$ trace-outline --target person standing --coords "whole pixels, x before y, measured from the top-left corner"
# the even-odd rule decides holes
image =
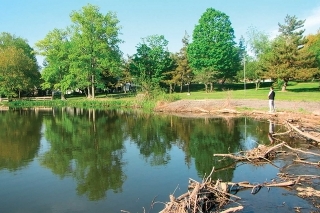
[[[271,85],[270,90],[268,95],[269,103],[269,112],[275,112],[275,107],[274,103],[275,93],[273,88]]]

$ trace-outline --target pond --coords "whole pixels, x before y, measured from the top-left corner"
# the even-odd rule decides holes
[[[253,148],[260,144],[271,144],[268,135],[270,126],[277,132],[285,131],[282,126],[265,121],[260,121],[244,117],[239,118],[225,117],[210,117],[192,118],[169,115],[159,115],[121,110],[100,110],[71,108],[42,109],[0,111],[0,213],[29,212],[128,212],[132,213],[145,212],[160,212],[164,207],[164,203],[169,201],[169,195],[173,194],[176,198],[187,191],[189,177],[200,182],[214,167],[217,171],[212,174],[212,180],[260,182],[269,181],[277,176],[279,169],[270,164],[259,166],[241,163],[233,165],[233,161],[229,159],[223,160],[213,157],[213,153],[232,153]],[[264,189],[254,196],[248,190],[237,194],[244,199],[238,201],[244,205],[244,212],[293,212],[295,206],[303,207],[308,213],[312,208],[310,204],[285,188],[277,188],[270,190]],[[284,160],[278,160],[273,163],[280,167],[284,165]]]

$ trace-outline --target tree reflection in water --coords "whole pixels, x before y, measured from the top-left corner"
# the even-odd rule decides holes
[[[195,177],[183,176],[183,180],[181,175],[187,175],[189,170],[194,170],[200,179],[208,175],[214,166],[217,171],[212,174],[212,179],[219,178],[229,182],[233,179],[235,168],[231,159],[221,161],[212,155],[216,153],[231,153],[248,148],[248,141],[252,141],[251,145],[258,143],[269,143],[267,138],[268,128],[268,123],[262,124],[258,121],[244,118],[199,118],[179,117],[172,115],[165,115],[119,110],[98,110],[73,108],[69,107],[36,112],[31,110],[27,111],[10,111],[0,113],[0,122],[5,131],[0,131],[0,169],[8,169],[12,170],[21,169],[34,159],[37,155],[41,166],[48,169],[62,180],[70,178],[75,181],[77,194],[86,196],[90,201],[101,201],[108,198],[110,192],[123,195],[125,183],[136,184],[144,184],[148,181],[153,182],[152,177],[162,175],[149,173],[152,168],[156,168],[165,173],[167,179],[165,183],[171,182],[183,185],[186,179]],[[138,186],[140,195],[153,190],[155,194],[167,187],[173,187],[166,190],[162,198],[163,202],[175,186],[163,186],[160,179],[157,182],[159,188],[149,189]],[[137,173],[137,179],[132,179],[132,173],[128,173],[128,167],[138,166],[134,164],[142,159],[145,164],[139,164],[140,168],[134,168],[133,172]],[[48,143],[48,147],[43,153],[39,154],[40,140],[44,140]],[[176,154],[182,155],[184,162],[178,162]],[[173,164],[177,164],[179,167],[168,168]],[[180,179],[175,181],[172,172]],[[146,194],[144,200],[151,201]],[[132,197],[131,191],[126,197]],[[131,161],[127,161],[129,154]]]

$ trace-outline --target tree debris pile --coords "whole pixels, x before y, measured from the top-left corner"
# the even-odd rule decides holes
[[[277,145],[271,147],[264,145],[260,145],[257,147],[251,150],[246,151],[242,151],[236,154],[214,154],[214,156],[229,157],[234,159],[238,161],[251,161],[249,162],[256,161],[254,162],[261,161],[268,161],[272,160],[276,157],[276,153],[277,154],[275,150],[283,146],[285,144],[284,142]]]
[[[226,183],[219,180],[215,182],[208,178],[208,179],[200,183],[194,180],[190,179],[189,180],[188,192],[183,194],[177,198],[170,194],[170,202],[167,203],[165,207],[160,213],[197,213],[214,212],[218,212],[229,203],[241,198],[232,194],[228,193],[230,186]],[[235,212],[244,208],[240,205],[236,207],[232,207],[221,212]]]
[[[280,175],[280,180],[278,181],[267,182],[255,184],[252,184],[246,181],[236,183],[228,182],[223,182],[219,180],[215,182],[208,178],[204,182],[200,183],[194,180],[190,179],[189,180],[188,192],[183,194],[177,198],[170,194],[170,202],[166,203],[165,208],[159,213],[197,213],[220,212],[220,213],[235,212],[243,209],[243,206],[236,201],[242,199],[235,195],[238,191],[250,189],[251,187],[251,194],[256,194],[264,187],[268,188],[273,187],[289,187],[293,186],[299,182],[300,177],[290,178],[290,180],[283,175]],[[226,209],[226,206],[231,206],[231,207]]]

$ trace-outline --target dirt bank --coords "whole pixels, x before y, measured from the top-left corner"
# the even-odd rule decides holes
[[[261,118],[271,118],[280,122],[291,120],[296,120],[306,126],[320,127],[320,102],[288,101],[275,101],[276,113],[268,113],[268,100],[250,100],[246,99],[242,100],[233,100],[225,99],[213,100],[209,100],[181,100],[169,103],[159,102],[155,110],[157,112],[170,113],[182,116],[196,117],[209,116],[247,116]]]

